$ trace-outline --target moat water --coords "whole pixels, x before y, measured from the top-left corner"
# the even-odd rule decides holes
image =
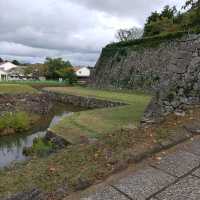
[[[48,128],[58,123],[62,118],[62,117],[71,115],[74,112],[80,111],[82,109],[71,105],[57,104],[55,104],[48,115],[43,117],[41,121],[34,130],[31,131],[31,132],[13,136],[8,136],[0,137],[0,168],[3,168],[20,161],[23,161],[28,159],[24,154],[23,156],[23,151],[24,147],[31,147],[35,138],[40,137],[44,137]]]

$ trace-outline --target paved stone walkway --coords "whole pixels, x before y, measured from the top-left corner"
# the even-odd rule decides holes
[[[133,173],[133,174],[120,180],[116,183],[106,186],[103,190],[99,191],[92,195],[81,200],[200,200],[200,137],[195,137],[193,142],[181,147],[175,152],[171,153],[162,159],[158,162],[149,165],[145,168]]]

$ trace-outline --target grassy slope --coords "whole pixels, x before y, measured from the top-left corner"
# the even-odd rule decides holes
[[[52,128],[52,131],[72,142],[76,143],[77,140],[82,136],[98,137],[99,135],[108,133],[124,127],[136,125],[140,120],[144,110],[151,98],[150,96],[141,93],[119,92],[100,90],[91,89],[87,88],[75,87],[68,87],[64,88],[49,88],[47,89],[56,92],[67,94],[71,94],[81,96],[94,97],[100,99],[104,99],[123,102],[129,104],[126,106],[111,108],[98,109],[83,111],[76,113],[72,116],[66,117],[57,125]]]
[[[33,87],[27,85],[13,84],[0,84],[0,94],[13,94],[28,93],[36,93],[37,91],[36,89],[32,88]]]
[[[73,145],[56,153],[46,158],[36,158],[36,157],[29,161],[16,166],[10,169],[0,171],[0,198],[25,190],[33,188],[38,188],[48,192],[52,192],[63,185],[68,185],[69,192],[77,190],[76,185],[80,184],[80,180],[85,181],[89,181],[90,184],[99,182],[103,180],[111,174],[123,169],[129,161],[131,161],[134,155],[145,152],[152,148],[152,145],[160,144],[158,140],[162,138],[167,140],[167,136],[166,131],[171,132],[183,127],[184,124],[193,122],[195,118],[198,122],[200,119],[200,110],[196,108],[193,112],[189,111],[184,118],[175,116],[169,118],[165,123],[158,126],[159,128],[139,129],[116,131],[107,135],[103,135],[96,143],[89,144]]]
[[[145,141],[150,137],[145,134],[142,134],[141,131],[135,133],[116,131],[107,135],[101,134],[99,137],[100,144],[73,145],[54,154],[53,154],[47,158],[34,158],[27,162],[15,166],[15,167],[5,170],[0,171],[0,198],[31,188],[39,188],[45,191],[53,191],[67,182],[70,190],[76,189],[76,185],[79,184],[80,179],[88,181],[92,183],[103,179],[119,168],[118,163],[128,158],[125,155],[124,151],[131,148],[139,149],[139,145],[146,146],[141,148],[148,148]],[[73,129],[81,132],[82,133],[91,134],[104,132],[139,121],[139,117],[140,117],[144,108],[150,99],[150,97],[143,94],[137,94],[118,92],[113,92],[79,88],[75,86],[75,88],[58,89],[58,88],[51,89],[54,90],[72,94],[88,96],[93,96],[105,99],[122,101],[130,104],[130,105],[122,107],[106,109],[99,109],[81,112],[78,113],[71,118],[65,118],[61,123],[64,129],[68,129],[70,124]],[[80,126],[84,123],[84,127]],[[114,165],[109,163],[115,163]],[[60,127],[57,129],[61,130]],[[73,122],[67,120],[69,119]]]
[[[14,85],[12,84],[17,85],[28,85],[34,88],[39,89],[46,87],[59,87],[66,86],[66,83],[65,82],[61,82],[48,80],[41,81],[37,80],[27,80],[23,81],[23,80],[16,81],[12,80],[14,81],[9,80],[11,81],[4,81],[0,82],[0,85],[5,84]]]

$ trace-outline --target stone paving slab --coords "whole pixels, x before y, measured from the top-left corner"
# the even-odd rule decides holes
[[[200,162],[200,161],[199,157],[191,153],[183,151],[180,151],[178,152],[165,157],[158,163],[154,165],[155,167],[164,171],[167,173],[177,177],[180,177],[188,173],[193,169],[199,166]]]
[[[134,200],[144,200],[160,190],[167,186],[171,183],[175,181],[175,178],[151,167],[142,170],[133,174],[133,175],[127,177],[121,180],[115,185],[114,186],[124,193],[126,194]]]
[[[175,130],[174,130],[169,137],[169,139],[175,142],[180,143],[180,142],[185,140],[191,137],[192,135],[193,134],[189,132],[184,128],[180,128]]]
[[[160,194],[156,196],[159,200],[200,200],[200,179],[195,177],[189,176],[185,178],[180,180],[180,181],[173,185],[168,188]]]
[[[194,175],[200,178],[200,168],[198,169],[192,173]]]
[[[200,134],[200,122],[198,121],[194,121],[190,123],[183,126],[187,129],[186,130],[194,134]]]
[[[185,152],[186,151],[190,152],[196,155],[200,156],[200,138],[196,138],[193,142],[185,146],[184,150],[185,148]]]
[[[128,200],[128,198],[113,188],[109,186],[107,186],[104,190],[96,192],[97,193],[91,196],[86,198],[82,198],[81,200]]]

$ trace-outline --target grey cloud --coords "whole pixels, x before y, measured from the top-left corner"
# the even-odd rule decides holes
[[[185,1],[183,0],[123,0],[125,1],[119,0],[109,0],[105,1],[99,0],[72,0],[92,9],[97,10],[108,13],[123,17],[135,18],[134,19],[140,24],[144,22],[146,18],[152,11],[159,10],[164,6],[167,5],[175,5],[179,8],[182,6]]]
[[[173,4],[181,1],[179,0],[168,0],[164,1],[158,0],[123,0],[123,4],[121,0],[108,0],[104,1],[100,0],[36,0],[32,1],[24,0],[0,0],[0,57],[14,58],[18,58],[21,60],[30,60],[30,62],[43,60],[47,56],[57,57],[57,56],[69,59],[76,64],[90,64],[94,65],[103,46],[109,42],[114,40],[115,31],[123,26],[129,26],[142,25],[151,11],[162,7],[168,3]]]

